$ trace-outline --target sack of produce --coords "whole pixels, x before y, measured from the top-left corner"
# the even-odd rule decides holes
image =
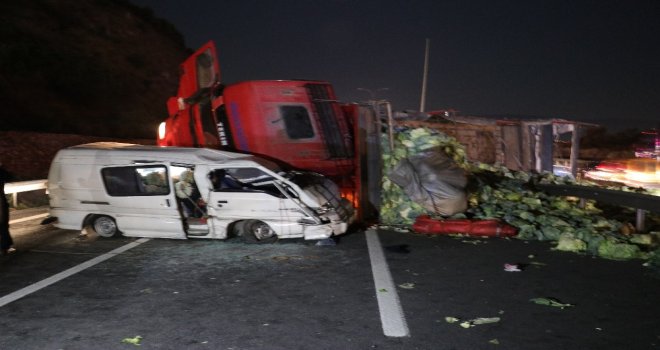
[[[432,161],[433,167],[443,168],[445,160],[451,161],[456,169],[467,164],[464,147],[453,138],[439,131],[427,128],[398,128],[391,148],[387,135],[382,138],[382,148],[383,170],[380,215],[380,222],[387,225],[411,225],[419,215],[437,213],[432,204],[429,211],[424,204],[430,201],[444,198],[445,202],[438,209],[443,212],[454,212],[464,210],[467,206],[465,197],[465,191],[457,191],[454,187],[464,187],[467,180],[464,173],[454,173],[450,176],[439,177],[445,182],[441,185],[434,184],[429,191],[420,188],[419,184],[436,181],[428,177],[438,177],[437,173],[432,175],[433,170],[419,168],[417,172],[410,170],[419,166],[426,167],[426,165],[420,165],[428,160],[429,154],[440,155],[436,161]],[[419,178],[413,182],[418,183],[416,191],[418,195],[408,195],[403,187],[391,180],[388,174],[394,174],[398,164],[406,164],[401,167],[409,166],[409,171],[399,170],[400,183],[407,185],[414,181],[404,180],[409,176]],[[415,174],[424,172],[421,178]]]
[[[467,179],[465,172],[437,146],[426,151],[400,160],[397,164],[387,175],[391,181],[401,187],[411,200],[419,204],[429,212],[444,216],[450,216],[465,211],[467,207],[467,198],[465,190]]]

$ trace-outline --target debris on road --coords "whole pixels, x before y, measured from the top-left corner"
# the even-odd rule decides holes
[[[481,317],[470,320],[466,321],[465,321],[460,324],[461,327],[465,328],[469,328],[473,327],[477,325],[481,325],[485,324],[496,323],[500,321],[500,317],[489,317],[487,318]]]
[[[438,231],[444,233],[454,230],[462,231],[456,228],[446,228],[447,224],[473,223],[482,220],[501,220],[501,224],[509,225],[516,229],[515,238],[526,240],[557,241],[556,250],[590,254],[604,258],[617,260],[644,259],[650,262],[647,266],[660,268],[660,247],[652,236],[636,234],[630,230],[630,224],[610,216],[597,206],[594,200],[580,200],[575,197],[549,195],[537,186],[546,184],[563,185],[577,184],[596,187],[594,183],[557,176],[549,172],[535,173],[512,170],[503,166],[474,162],[466,158],[465,148],[455,139],[437,130],[422,127],[397,130],[397,135],[394,139],[394,149],[384,144],[383,163],[382,205],[380,215],[382,224],[393,226],[410,226],[418,228],[417,232],[426,233]],[[431,150],[444,152],[448,159],[455,163],[467,173],[468,182],[465,188],[468,204],[467,209],[452,215],[444,215],[429,207],[427,203],[415,200],[387,176],[402,160],[419,158]],[[640,192],[645,193],[643,189],[620,186],[615,190]],[[429,192],[429,197],[434,198],[435,192]],[[426,174],[415,174],[422,178]]]
[[[415,288],[415,284],[413,283],[407,282],[409,283],[404,283],[399,285],[400,288],[405,289],[413,289]]]
[[[134,345],[139,346],[141,345],[142,336],[138,335],[137,336],[130,338],[125,338],[120,342]]]
[[[539,298],[534,298],[530,299],[530,301],[540,305],[545,305],[555,307],[562,309],[569,307],[573,307],[575,305],[567,303],[563,303],[560,301],[554,298],[538,297]]]
[[[464,328],[470,328],[479,325],[494,323],[500,322],[500,317],[480,317],[465,321],[461,322],[461,320],[461,319],[452,316],[448,316],[444,318],[446,322],[451,324],[455,323],[460,322],[460,326]]]
[[[518,264],[513,264],[505,263],[504,266],[504,271],[511,272],[521,272],[522,270]]]
[[[480,317],[469,321],[472,325],[479,325],[483,324],[496,323],[500,321],[500,317]]]

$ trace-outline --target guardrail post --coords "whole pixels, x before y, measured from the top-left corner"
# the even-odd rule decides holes
[[[580,143],[580,136],[581,131],[579,123],[572,124],[573,128],[571,141],[570,158],[570,171],[574,178],[577,178],[578,172],[577,174]]]
[[[637,209],[636,212],[636,231],[639,232],[643,232],[645,227],[644,228],[645,216],[645,210],[641,209]]]
[[[12,194],[12,203],[14,208],[16,208],[18,204],[18,192],[16,192]]]

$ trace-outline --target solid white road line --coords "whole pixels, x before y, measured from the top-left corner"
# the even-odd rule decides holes
[[[9,225],[18,223],[32,220],[46,217],[50,214],[47,213],[42,213],[44,214],[40,214],[27,217],[13,220],[9,220]]]
[[[403,337],[410,336],[410,334],[399,298],[380,243],[376,230],[366,230],[366,237],[372,269],[377,299],[380,312],[382,327],[385,335],[391,337]]]
[[[113,250],[109,252],[80,264],[57,274],[9,294],[0,298],[0,307],[1,307],[30,294],[86,269],[100,263],[137,246],[150,240],[147,238],[142,238]]]

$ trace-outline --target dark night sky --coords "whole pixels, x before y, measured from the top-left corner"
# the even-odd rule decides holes
[[[135,4],[152,8],[157,16],[171,21],[184,36],[187,46],[196,48],[208,40],[214,40],[217,44],[223,83],[257,79],[314,79],[331,81],[341,101],[362,101],[370,98],[370,94],[357,88],[369,88],[377,97],[390,100],[396,110],[419,109],[424,56],[425,38],[431,39],[430,62],[426,110],[453,108],[471,115],[520,115],[569,119],[601,124],[613,130],[636,127],[641,129],[657,126],[660,120],[660,1],[651,0],[591,1],[548,0],[502,1],[482,0],[464,1],[416,0],[399,1],[299,0],[242,0],[238,1],[202,0],[131,0]]]

